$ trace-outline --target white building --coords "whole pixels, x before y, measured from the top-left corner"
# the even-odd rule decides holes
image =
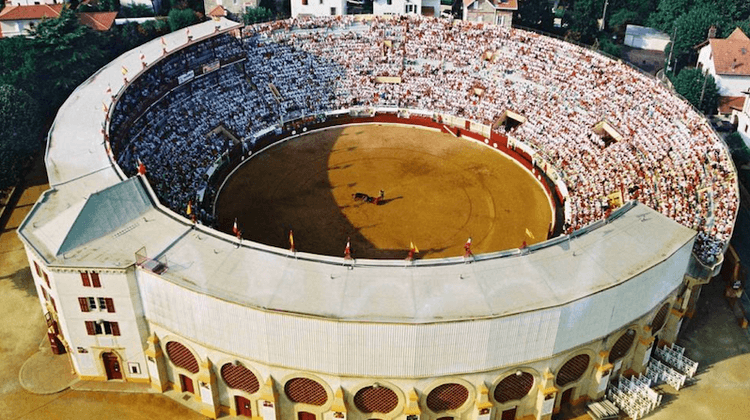
[[[439,16],[440,12],[440,0],[373,0],[373,14],[377,15],[406,14],[418,14],[426,16]]]
[[[330,16],[343,15],[347,14],[347,4],[346,0],[291,0],[291,11],[292,17],[305,16]]]
[[[502,26],[511,27],[513,12],[518,10],[517,0],[463,0],[463,19],[468,21],[479,22],[487,22]]]
[[[737,27],[727,39],[710,38],[700,45],[697,67],[703,70],[714,77],[720,95],[724,97],[742,97],[744,92],[750,88],[750,39]]]
[[[626,28],[624,44],[631,47],[640,49],[664,51],[670,41],[669,35],[653,28],[630,24]]]

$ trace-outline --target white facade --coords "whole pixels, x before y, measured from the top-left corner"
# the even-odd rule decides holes
[[[292,17],[303,16],[328,16],[345,15],[347,12],[347,5],[346,0],[291,0],[291,11]]]
[[[733,109],[732,114],[732,122],[736,123],[737,131],[742,138],[745,144],[750,148],[750,93],[744,91],[745,98],[741,112]]]
[[[66,2],[59,0],[11,0],[5,5],[20,6],[40,5],[47,4],[62,4]]]
[[[732,75],[727,75],[717,74],[713,58],[712,45],[708,44],[700,49],[697,64],[698,68],[703,69],[704,73],[707,72],[714,78],[720,96],[743,96],[743,92],[747,91],[750,87],[750,76]]]
[[[440,1],[438,0],[373,0],[373,14],[378,15],[418,14],[422,15],[426,14],[432,16],[438,17],[440,13]]]
[[[27,35],[29,30],[35,26],[40,20],[15,20],[13,21],[0,21],[0,31],[3,37],[10,37],[23,35]]]

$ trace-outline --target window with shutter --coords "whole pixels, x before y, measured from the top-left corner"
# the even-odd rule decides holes
[[[93,286],[94,287],[98,288],[101,287],[100,278],[99,279],[99,274],[95,272],[91,272],[91,279]]]
[[[45,281],[49,289],[50,288],[51,290],[51,285],[47,273],[43,271],[42,273]]]
[[[40,286],[40,288],[42,291],[43,296],[44,296],[45,301],[48,301],[49,299],[49,298],[46,291],[43,287]]]
[[[86,328],[88,336],[89,335],[96,335],[96,331],[95,324],[93,321],[85,321]]]
[[[115,311],[114,303],[112,298],[106,298],[104,299],[106,308],[108,313],[114,313]]]
[[[84,297],[79,297],[78,299],[81,311],[84,312],[89,312],[89,310],[88,299]]]
[[[100,323],[96,322],[94,322],[95,332],[96,335],[102,334],[103,332],[102,326]]]
[[[82,282],[84,287],[90,287],[91,285],[88,273],[86,272],[82,272],[81,275]]]
[[[112,335],[116,336],[120,336],[120,333],[119,326],[118,322],[111,322],[111,327]]]
[[[50,295],[50,301],[52,305],[55,312],[57,312],[57,310],[54,298],[53,299]]]
[[[106,303],[105,298],[101,297],[99,297],[98,300],[99,310],[105,310],[106,308]]]
[[[41,277],[42,276],[40,267],[36,261],[34,261],[35,270],[37,275],[37,276]]]

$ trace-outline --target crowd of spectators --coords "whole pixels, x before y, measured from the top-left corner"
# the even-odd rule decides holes
[[[135,173],[137,158],[145,162],[161,199],[174,209],[183,209],[189,198],[205,187],[205,175],[212,162],[236,141],[249,142],[258,131],[300,117],[342,108],[394,106],[448,114],[489,125],[518,141],[528,144],[560,171],[568,188],[570,212],[566,227],[570,232],[608,215],[607,196],[619,192],[624,200],[638,200],[699,233],[694,251],[706,263],[713,262],[730,238],[738,203],[735,172],[728,152],[702,116],[651,77],[587,49],[538,34],[485,24],[410,16],[393,18],[377,17],[362,22],[351,16],[278,21],[245,28],[241,41],[226,34],[212,38],[210,49],[199,43],[167,57],[135,81],[118,102],[112,124],[118,161],[126,172]],[[505,126],[494,124],[506,110],[525,116],[525,122],[507,131]],[[616,140],[605,138],[594,128],[604,120],[619,134]],[[220,59],[222,68],[205,73],[200,67]],[[179,85],[178,76],[193,69],[194,79]]]

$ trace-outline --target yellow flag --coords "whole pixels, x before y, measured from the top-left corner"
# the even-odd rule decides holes
[[[525,231],[525,232],[527,236],[528,236],[532,239],[536,239],[535,238],[533,234],[527,227]]]
[[[413,249],[415,253],[419,253],[419,251],[417,247],[412,243],[414,242],[410,242],[410,249]]]

